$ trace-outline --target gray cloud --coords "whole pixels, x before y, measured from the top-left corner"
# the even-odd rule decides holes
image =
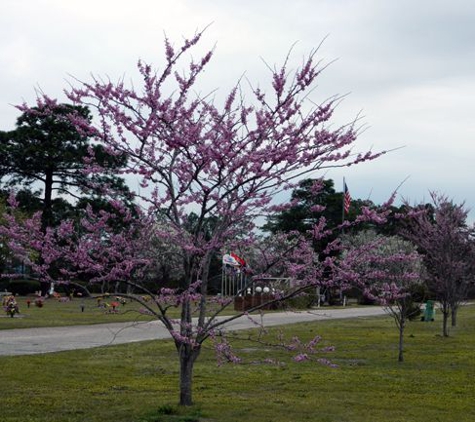
[[[224,92],[245,72],[251,81],[268,81],[268,71],[261,61],[262,56],[270,65],[281,62],[295,41],[291,64],[296,68],[304,55],[328,36],[319,53],[326,63],[336,60],[324,73],[314,94],[316,102],[334,94],[349,94],[338,109],[336,123],[345,123],[362,110],[369,129],[360,136],[359,148],[389,149],[405,145],[402,149],[359,167],[328,172],[327,176],[340,180],[345,175],[354,196],[369,196],[378,203],[385,200],[400,182],[410,175],[400,194],[415,201],[428,198],[428,190],[439,190],[472,207],[475,203],[472,181],[475,177],[472,161],[475,157],[473,113],[475,109],[475,50],[472,45],[475,38],[475,3],[471,0],[417,0],[382,1],[378,0],[280,0],[176,1],[138,0],[122,4],[111,0],[72,0],[67,2],[59,0],[3,1],[0,19],[0,128],[11,129],[18,114],[9,104],[35,100],[35,86],[60,99],[69,74],[88,80],[89,73],[134,79],[136,59],[142,58],[160,65],[164,32],[178,44],[182,38],[211,23],[201,47],[201,52],[216,45],[215,57],[204,77],[202,87],[204,93],[219,86]]]

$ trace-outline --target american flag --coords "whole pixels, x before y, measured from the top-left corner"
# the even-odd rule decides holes
[[[351,196],[345,181],[344,182],[344,188],[343,205],[345,214],[348,214],[350,208],[351,200]]]

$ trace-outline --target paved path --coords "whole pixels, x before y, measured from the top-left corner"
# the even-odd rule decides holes
[[[118,323],[93,325],[43,328],[0,330],[0,356],[37,354],[79,349],[83,349],[116,344],[120,344],[148,340],[170,338],[169,334],[157,320],[151,322],[129,323]],[[375,316],[384,314],[384,310],[380,307],[366,307],[362,308],[324,309],[324,308],[306,312],[270,313],[264,315],[263,322],[265,326],[272,326],[311,321]],[[237,330],[255,327],[246,316],[232,321],[225,326],[227,330]]]

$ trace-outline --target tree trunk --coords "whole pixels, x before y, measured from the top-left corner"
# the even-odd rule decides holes
[[[200,352],[200,349],[195,347],[195,348],[188,344],[181,344],[179,348],[180,374],[180,399],[179,404],[183,406],[190,406],[193,404],[192,395],[193,371],[194,363]]]
[[[45,234],[48,227],[52,226],[53,222],[52,204],[53,186],[53,172],[47,169],[45,172],[45,182],[44,186],[43,207],[41,219],[41,229],[43,234]],[[50,283],[40,280],[40,286],[41,296],[45,296],[49,294],[50,287]],[[40,265],[44,264],[44,257],[40,254],[38,261]]]
[[[445,337],[449,337],[449,333],[448,324],[449,314],[448,310],[443,310],[443,336]]]
[[[451,309],[451,325],[452,327],[456,327],[457,323],[457,318],[458,308],[454,306],[452,306]]]
[[[399,350],[398,358],[398,362],[403,362],[404,360],[404,354],[403,356],[404,348],[404,337],[405,321],[404,317],[403,317],[400,322],[399,327],[399,343],[398,352]]]
[[[191,304],[190,299],[186,296],[181,305],[180,330],[180,339],[174,341],[179,355],[180,369],[180,399],[179,404],[183,406],[190,406],[193,404],[192,397],[192,392],[193,370],[194,362],[198,356],[200,351],[200,346],[194,342],[192,326]],[[190,266],[185,266],[185,274],[186,280],[191,280],[191,273]],[[190,281],[185,288],[190,287]]]
[[[204,262],[202,274],[201,295],[199,307],[199,314],[198,327],[203,327],[205,322],[206,311],[207,305],[207,298],[208,284],[209,270],[211,259],[211,253],[208,253],[206,257],[204,258]]]
[[[42,229],[44,234],[46,232],[46,228],[52,225],[53,221],[52,205],[53,185],[53,172],[50,170],[45,170],[45,176],[44,193],[43,202],[42,225]]]

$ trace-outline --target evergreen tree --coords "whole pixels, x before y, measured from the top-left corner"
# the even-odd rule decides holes
[[[344,193],[336,191],[334,187],[334,181],[330,179],[325,180],[305,179],[299,183],[298,187],[294,189],[291,195],[291,204],[288,208],[269,217],[266,224],[263,229],[273,234],[281,232],[286,233],[297,231],[304,234],[309,231],[324,218],[326,225],[326,229],[334,231],[332,235],[319,242],[314,242],[317,251],[323,250],[326,245],[337,237],[342,232],[337,228],[343,223],[343,203]],[[352,221],[359,215],[363,206],[374,206],[371,201],[365,201],[358,199],[352,199],[350,208],[348,213],[344,215],[345,220]],[[345,231],[353,231],[365,229],[368,225],[358,225],[358,227],[348,227]]]
[[[112,156],[106,153],[101,145],[92,145],[87,134],[79,132],[71,120],[78,117],[90,122],[91,116],[88,107],[59,104],[54,107],[53,113],[44,111],[40,106],[24,113],[18,118],[15,131],[0,131],[0,181],[4,189],[15,188],[20,190],[19,200],[22,206],[32,212],[41,210],[43,214],[42,219],[43,229],[49,226],[57,225],[59,221],[76,213],[75,201],[78,205],[78,209],[84,208],[86,203],[95,204],[97,208],[103,205],[103,193],[109,185],[124,198],[131,199],[129,191],[123,180],[113,173],[126,164],[122,156]],[[101,166],[101,172],[91,176],[84,173],[85,161],[93,157]]]

